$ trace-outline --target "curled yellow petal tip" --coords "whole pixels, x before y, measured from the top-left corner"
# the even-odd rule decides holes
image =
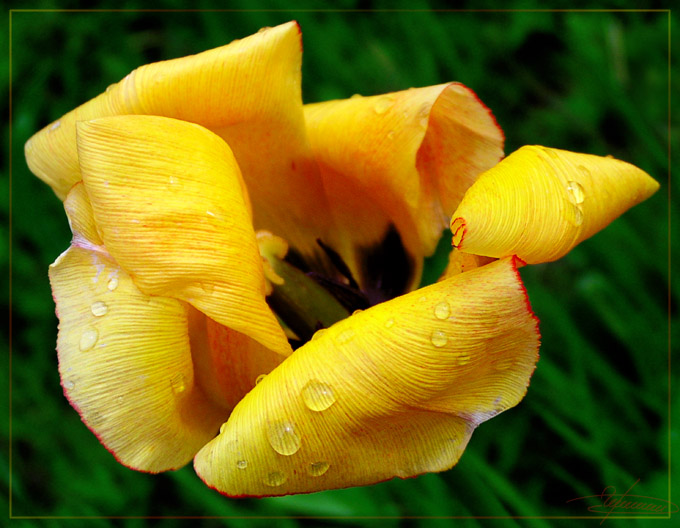
[[[473,254],[499,258],[515,254],[528,264],[554,261],[563,256],[579,243],[598,232],[630,208],[650,197],[660,185],[642,170],[630,164],[613,158],[582,154],[538,146],[524,146],[482,175],[468,191],[452,218],[453,245],[462,251]]]

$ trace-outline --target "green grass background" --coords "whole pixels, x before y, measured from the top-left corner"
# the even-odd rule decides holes
[[[341,516],[345,519],[315,521],[320,525],[428,526],[450,522],[399,517],[460,516],[590,516],[583,501],[568,503],[569,499],[599,493],[608,485],[622,492],[639,480],[632,494],[669,498],[669,434],[678,446],[678,420],[669,428],[669,325],[677,335],[679,282],[669,286],[669,225],[677,234],[678,203],[669,201],[668,13],[521,12],[318,12],[297,10],[288,12],[102,13],[16,12],[11,15],[12,126],[11,221],[12,276],[11,463],[9,457],[9,420],[2,421],[2,486],[10,495],[13,516]],[[70,234],[62,206],[48,187],[30,174],[23,159],[23,144],[32,133],[100,92],[141,64],[195,53],[292,19],[300,21],[304,43],[303,90],[305,102],[378,93],[457,80],[471,87],[494,112],[506,135],[506,154],[527,143],[618,157],[643,168],[661,183],[661,191],[558,262],[522,269],[533,308],[541,321],[542,355],[525,400],[518,406],[479,426],[459,464],[448,472],[365,487],[280,498],[231,500],[204,487],[190,468],[157,476],[138,473],[119,465],[86,428],[63,396],[58,377],[55,346],[57,324],[46,269],[69,244]],[[347,0],[333,5],[349,9],[444,6],[440,4],[356,1]],[[204,526],[269,526],[275,521],[253,518],[204,520]],[[157,522],[139,519],[70,521],[85,526],[141,526]],[[456,4],[468,8],[547,7],[533,2],[486,2]],[[505,519],[495,524],[549,526],[579,521]],[[12,7],[69,8],[79,4],[54,1]],[[12,521],[24,525],[61,526],[62,519]],[[132,2],[101,2],[99,8],[141,7]],[[253,8],[253,2],[229,2],[217,7]],[[285,9],[292,3],[279,0],[259,7]],[[284,518],[276,526],[296,527],[305,521]],[[678,160],[677,121],[673,121],[674,159]],[[677,58],[673,59],[673,91],[678,94]],[[1,376],[3,399],[9,396],[9,376]],[[608,521],[624,525],[645,526],[646,520]],[[2,216],[9,220],[9,199],[2,199]],[[186,8],[179,0],[152,7]],[[630,8],[627,2],[610,1],[606,7]],[[212,9],[217,3],[196,2],[192,7]],[[552,2],[550,7],[574,7],[572,2]],[[173,527],[186,521],[164,520],[161,524]],[[470,519],[468,525],[485,524],[484,519]],[[391,517],[371,521],[357,516]],[[311,9],[321,4],[296,2]],[[672,191],[678,196],[677,176]]]

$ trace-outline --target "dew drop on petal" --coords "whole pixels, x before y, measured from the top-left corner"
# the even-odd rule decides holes
[[[419,125],[424,128],[427,127],[431,108],[432,105],[428,103],[425,103],[419,108],[417,116]]]
[[[68,380],[64,382],[64,388],[68,390],[72,390],[75,386],[75,384],[73,381],[69,380]]]
[[[315,340],[319,338],[324,335],[327,331],[327,329],[320,329],[313,334],[311,340]]]
[[[434,346],[440,348],[444,346],[448,343],[448,338],[444,332],[440,330],[434,330],[431,335],[431,341]]]
[[[394,319],[391,318],[385,321],[385,326],[386,328],[390,328],[394,326]]]
[[[447,319],[450,315],[450,306],[447,301],[443,301],[435,306],[434,311],[435,317],[438,319],[443,320]]]
[[[115,276],[114,275],[113,277],[111,277],[108,283],[107,287],[109,291],[114,291],[118,286],[119,279]]]
[[[184,374],[179,373],[171,378],[170,383],[172,390],[175,394],[179,394],[183,393],[186,389],[186,378]]]
[[[584,216],[582,208],[577,205],[573,205],[571,215],[569,218],[570,222],[575,226],[578,227],[582,225],[584,220]]]
[[[327,409],[334,404],[336,400],[332,388],[328,384],[315,380],[310,380],[303,388],[301,393],[304,403],[310,410],[319,412]]]
[[[106,304],[104,302],[100,301],[95,301],[91,306],[91,310],[92,314],[96,317],[100,317],[104,315],[108,312],[108,308]]]
[[[59,120],[55,122],[50,126],[49,131],[54,131],[58,129],[61,125],[61,124],[60,120]]]
[[[285,483],[287,479],[286,475],[279,471],[275,471],[267,474],[267,475],[264,481],[265,484],[272,487],[276,487],[281,485]]]
[[[259,374],[261,375],[258,375],[255,381],[255,383],[256,385],[263,381],[266,377],[268,375],[264,374]]]
[[[352,312],[352,315],[356,315],[361,313],[362,312],[364,311],[361,309],[357,309]]]
[[[271,446],[277,453],[288,456],[292,455],[298,451],[301,445],[301,441],[295,430],[294,423],[287,421],[277,421],[270,424],[267,430],[267,437]]]
[[[381,96],[376,102],[374,106],[374,111],[378,114],[383,114],[392,106],[394,102],[392,97],[386,96]]]
[[[394,139],[395,134],[394,130],[390,130],[387,135],[386,137],[390,140]]]
[[[236,467],[239,469],[246,469],[248,464],[246,460],[241,459],[236,462]]]
[[[309,474],[312,476],[320,476],[326,473],[329,468],[329,463],[324,461],[319,461],[310,464],[309,469]]]
[[[585,193],[583,188],[581,184],[575,181],[568,181],[567,184],[567,189],[569,198],[572,203],[576,204],[580,204],[584,202],[585,197]]]
[[[92,349],[96,343],[98,339],[98,332],[95,328],[91,328],[83,332],[80,339],[79,343],[79,347],[81,351],[86,351]]]
[[[219,433],[222,435],[227,425],[226,421],[225,423],[224,423],[220,426]]]

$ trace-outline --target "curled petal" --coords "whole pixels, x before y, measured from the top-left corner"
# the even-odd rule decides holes
[[[356,97],[305,106],[305,113],[313,152],[320,165],[324,184],[336,226],[336,241],[332,244],[356,272],[358,267],[356,248],[373,245],[383,237],[390,223],[394,222],[408,252],[419,262],[422,257],[432,253],[451,214],[467,189],[480,173],[496,164],[502,156],[503,136],[491,113],[468,88],[455,83],[369,97]]]
[[[469,190],[453,216],[451,224],[454,246],[467,253],[499,258],[515,254],[528,264],[552,261],[563,256],[579,243],[598,232],[631,207],[647,199],[658,189],[659,184],[643,171],[630,164],[608,157],[601,157],[536,146],[525,146],[509,156],[495,167],[483,174]]]
[[[188,302],[218,322],[245,334],[277,352],[287,356],[291,350],[285,335],[265,301],[265,284],[261,261],[238,167],[228,146],[216,135],[200,126],[172,119],[153,116],[118,116],[80,123],[78,129],[79,157],[86,189],[91,202],[97,227],[107,249],[123,269],[129,273],[140,290],[146,294],[173,297]]]
[[[304,123],[301,92],[301,37],[298,23],[290,22],[271,28],[266,28],[253,35],[218,48],[195,55],[141,66],[97,97],[75,109],[34,135],[25,145],[25,156],[32,172],[51,186],[62,200],[72,185],[81,179],[76,142],[76,123],[103,117],[132,114],[164,116],[199,124],[215,132],[228,142],[240,166],[254,204],[254,222],[257,227],[272,230],[284,236],[301,252],[309,254],[316,249],[315,239],[325,234],[327,217],[323,190],[310,154]],[[316,220],[314,229],[307,231],[302,227],[311,214]]]
[[[194,462],[197,473],[208,485],[230,496],[280,495],[368,484],[396,477],[406,478],[425,472],[446,470],[458,461],[476,425],[517,404],[523,398],[538,357],[539,334],[513,259],[504,259],[375,306],[323,330],[275,369],[241,401],[221,430],[221,434],[198,452]]]
[[[84,240],[93,245],[98,246],[102,246],[103,242],[95,224],[93,211],[85,187],[82,182],[78,182],[70,190],[64,201],[64,207],[69,223],[75,241]]]
[[[187,327],[186,305],[173,299],[147,296],[139,291],[128,276],[107,254],[91,248],[72,246],[50,268],[50,278],[59,318],[58,351],[59,367],[64,393],[88,426],[121,463],[138,470],[158,472],[183,466],[215,433],[226,413],[210,402],[195,383]]]

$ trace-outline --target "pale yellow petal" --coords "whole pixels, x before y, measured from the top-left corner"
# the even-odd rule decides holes
[[[495,259],[472,254],[465,253],[455,248],[453,248],[449,255],[448,265],[438,280],[441,281],[452,277],[456,275],[482,266],[494,261]]]
[[[251,337],[280,354],[288,355],[291,350],[284,333],[265,301],[265,284],[261,261],[238,167],[228,146],[215,134],[200,126],[172,119],[153,116],[118,116],[80,123],[78,129],[79,157],[85,184],[92,206],[97,227],[107,249],[123,269],[129,272],[138,288],[146,294],[173,297],[188,302],[216,321]]]
[[[498,258],[515,254],[528,264],[552,261],[563,256],[579,243],[598,232],[627,210],[650,197],[659,187],[658,183],[643,171],[632,165],[615,159],[536,146],[525,146],[509,156],[495,167],[483,174],[467,193],[452,218],[453,244],[464,252]]]
[[[217,437],[198,453],[193,463],[200,477],[210,486],[230,496],[279,495],[369,484],[396,477],[407,478],[421,473],[448,469],[458,461],[476,425],[517,404],[523,398],[538,357],[539,333],[513,258],[495,262],[373,307],[323,330],[275,369],[239,403]]]
[[[50,268],[50,277],[59,320],[58,348],[59,367],[64,393],[88,426],[121,463],[138,470],[156,472],[182,467],[214,435],[227,414],[209,401],[195,382],[188,334],[186,305],[173,299],[145,296],[107,254],[91,247],[71,246]]]
[[[422,257],[432,253],[451,214],[467,189],[479,174],[497,163],[502,156],[503,136],[490,112],[467,87],[454,83],[370,97],[359,97],[304,106],[312,148],[321,168],[323,180],[336,227],[331,244],[345,259],[359,277],[361,249],[375,245],[383,238],[390,224],[394,224],[409,254],[420,264]],[[420,269],[411,278],[417,282]]]
[[[64,208],[75,240],[83,239],[92,244],[98,246],[102,246],[103,244],[95,223],[92,208],[85,187],[81,181],[74,185],[69,192],[64,201]]]

